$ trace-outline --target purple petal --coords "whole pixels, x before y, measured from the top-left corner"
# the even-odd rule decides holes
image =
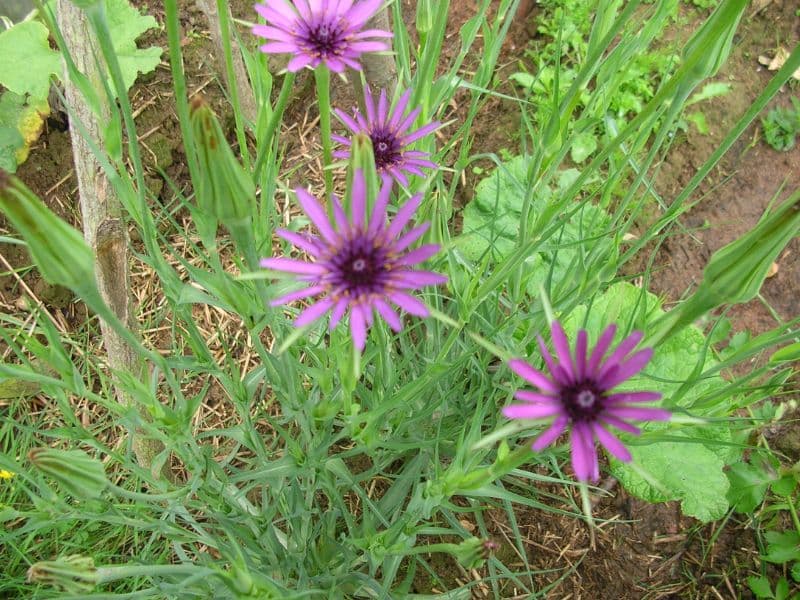
[[[430,313],[426,306],[418,299],[404,292],[396,291],[389,295],[390,300],[405,311],[413,315],[420,317],[428,317]]]
[[[521,359],[513,359],[508,362],[509,368],[515,373],[533,385],[544,391],[558,393],[558,387],[543,374]]]
[[[398,133],[402,133],[412,125],[420,113],[422,108],[417,107],[408,114],[402,122],[398,125],[397,130]]]
[[[563,386],[568,386],[572,384],[571,380],[565,373],[563,369],[560,369],[553,359],[547,347],[543,338],[537,334],[537,340],[540,351],[544,359],[549,372],[554,379],[556,381]]]
[[[440,250],[440,246],[436,244],[427,244],[409,252],[397,261],[397,264],[406,266],[418,264],[428,259],[434,255]]]
[[[313,257],[317,257],[320,253],[320,249],[313,238],[303,234],[280,228],[274,231],[279,236],[299,248],[303,250]]]
[[[346,66],[344,61],[338,58],[331,56],[327,56],[323,61],[331,71],[337,73],[341,73],[345,71]]]
[[[408,145],[425,136],[431,133],[441,127],[441,123],[437,122],[433,122],[420,128],[408,135],[403,138],[402,142],[404,145]]]
[[[623,363],[616,369],[612,369],[606,374],[600,377],[598,383],[601,388],[606,389],[611,389],[620,383],[632,377],[641,371],[647,364],[651,358],[653,353],[653,348],[646,348],[633,355],[630,359]]]
[[[381,124],[385,124],[387,119],[389,106],[386,91],[382,89],[380,94],[377,111],[378,122]]]
[[[365,347],[367,334],[365,318],[362,306],[360,305],[354,305],[350,312],[350,322],[352,338],[355,345],[359,351],[363,351]]]
[[[350,129],[353,134],[359,133],[362,129],[357,122],[348,115],[339,109],[335,109],[334,113],[345,126]]]
[[[345,19],[350,26],[354,29],[360,29],[362,25],[374,15],[380,7],[383,1],[384,0],[365,0],[354,5],[345,15]]]
[[[332,194],[331,199],[334,217],[337,226],[342,233],[349,229],[349,222],[343,208],[336,195]]]
[[[551,322],[551,333],[553,344],[559,363],[571,381],[575,381],[575,377],[573,367],[573,363],[567,338],[565,333],[561,325],[558,321]]]
[[[363,171],[359,169],[355,171],[352,181],[351,194],[351,217],[353,225],[362,227],[366,225],[366,186],[365,177]]]
[[[531,447],[534,451],[540,451],[552,444],[564,431],[567,425],[569,419],[565,414],[555,419],[550,427],[541,434],[533,443]]]
[[[328,329],[332,331],[339,322],[344,314],[349,304],[349,300],[346,298],[342,298],[337,301],[332,310]]]
[[[515,394],[515,398],[529,402],[545,404],[551,405],[554,404],[561,406],[560,400],[558,398],[551,396],[534,392],[529,390],[518,390]]]
[[[582,329],[577,334],[575,349],[576,371],[576,376],[578,381],[582,381],[586,375],[586,365],[587,355],[586,357],[588,339],[587,332]]]
[[[597,374],[599,365],[601,364],[603,358],[614,338],[616,331],[616,325],[613,324],[608,326],[599,339],[590,357],[587,367],[587,372],[591,374]]]
[[[330,309],[334,302],[331,298],[326,298],[318,302],[307,307],[295,320],[293,324],[297,327],[301,327],[317,320],[322,317],[325,312]]]
[[[401,289],[417,289],[431,285],[440,285],[448,282],[448,277],[431,271],[424,271],[410,270],[408,271],[397,271],[393,273],[391,283],[392,285]]]
[[[397,240],[393,245],[393,250],[395,253],[399,253],[418,240],[430,227],[430,222],[426,222],[412,229]]]
[[[402,95],[397,102],[393,109],[393,114],[388,124],[391,129],[396,129],[408,105],[412,91],[408,88]]]
[[[279,0],[270,6],[260,4],[256,4],[254,8],[264,19],[286,30],[291,30],[295,25],[298,19],[296,13],[285,5],[282,0]]]
[[[270,305],[274,307],[319,294],[325,291],[325,286],[320,285],[316,285],[290,293],[270,301]]]
[[[630,352],[636,347],[643,336],[643,332],[635,331],[624,340],[617,347],[604,363],[600,369],[598,377],[601,378],[608,373],[615,367],[619,365]]]
[[[381,298],[375,298],[372,303],[380,315],[394,331],[398,332],[402,330],[403,326],[401,320],[392,308]]]
[[[573,425],[571,436],[571,460],[573,469],[577,478],[581,481],[595,480],[599,478],[599,468],[596,450],[591,432],[586,424],[582,423],[577,423]]]
[[[368,235],[374,238],[384,225],[386,221],[386,209],[390,201],[391,191],[391,181],[384,180],[381,188],[372,210],[372,215],[368,227]]]
[[[376,123],[376,115],[374,99],[369,85],[367,84],[364,88],[364,101],[367,119],[369,123]]]
[[[292,42],[277,41],[275,42],[269,42],[260,46],[259,48],[261,52],[268,53],[276,53],[280,54],[297,52],[298,48],[296,44]],[[297,69],[301,68],[306,65],[303,65]]]
[[[501,412],[505,416],[510,419],[539,419],[549,417],[559,413],[560,411],[559,407],[551,405],[546,405],[526,404],[524,405],[510,405],[503,408]]]
[[[387,231],[387,235],[389,239],[393,239],[397,237],[406,225],[409,222],[420,205],[422,200],[422,194],[417,194],[398,210],[392,222]]]
[[[287,71],[292,72],[297,72],[301,70],[307,66],[311,65],[315,62],[313,58],[303,53],[301,53],[296,55],[291,59],[287,65]]]
[[[317,263],[310,263],[282,257],[266,258],[260,260],[260,266],[264,268],[280,271],[308,275],[322,275],[328,271],[325,267]]]
[[[599,441],[614,457],[623,462],[629,462],[632,458],[631,454],[618,438],[608,431],[600,424],[596,422],[592,424],[592,430]]]
[[[318,229],[325,240],[330,244],[336,244],[340,238],[333,229],[326,212],[315,198],[302,188],[297,188],[296,192],[300,205],[305,213]]]
[[[666,410],[658,408],[618,405],[607,407],[602,414],[608,415],[622,419],[629,419],[646,421],[659,420],[669,420],[672,414]]]
[[[641,431],[639,428],[620,419],[603,412],[597,418],[601,421],[621,430],[634,435],[640,435]]]

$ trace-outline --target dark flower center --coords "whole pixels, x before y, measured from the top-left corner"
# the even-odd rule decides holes
[[[563,407],[573,422],[589,422],[594,421],[603,408],[603,395],[591,381],[584,381],[561,390],[560,397]]]
[[[334,292],[342,293],[353,297],[385,292],[386,286],[391,265],[386,250],[376,244],[366,236],[361,234],[346,242],[330,260],[331,270],[331,275],[330,279]]]
[[[401,162],[402,158],[400,143],[396,136],[393,132],[384,130],[375,130],[370,133],[377,170],[381,170]]]
[[[331,23],[323,22],[308,30],[306,36],[309,51],[320,56],[328,56],[341,54],[343,41],[342,28]]]

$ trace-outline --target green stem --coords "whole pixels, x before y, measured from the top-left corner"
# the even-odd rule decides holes
[[[138,577],[165,576],[174,575],[208,575],[206,576],[218,575],[215,570],[191,564],[177,564],[175,565],[141,565],[100,567],[97,569],[98,583],[106,583],[122,579]]]
[[[258,181],[259,175],[267,158],[271,153],[273,145],[273,139],[277,128],[282,119],[286,107],[292,90],[295,78],[295,74],[291,72],[287,72],[284,77],[279,97],[271,115],[267,128],[260,145],[256,162],[254,167],[253,174],[254,180]]]
[[[241,107],[233,62],[233,51],[230,36],[230,24],[228,2],[224,0],[216,0],[220,32],[222,40],[228,86],[228,90],[231,97],[231,103],[233,108],[237,140],[245,168],[249,170],[250,166],[250,160],[245,133]]]
[[[323,150],[323,162],[326,196],[326,198],[330,196],[333,190],[332,174],[328,167],[332,164],[331,118],[330,89],[330,72],[325,65],[320,65],[315,70],[315,79],[317,91],[320,119],[320,126],[321,142]]]
[[[800,534],[800,518],[798,518],[798,514],[794,504],[793,500],[790,496],[787,500],[787,505],[791,515],[793,523],[798,534]]]

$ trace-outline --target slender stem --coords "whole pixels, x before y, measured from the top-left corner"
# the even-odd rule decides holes
[[[789,510],[791,514],[793,524],[798,534],[800,534],[800,518],[798,518],[798,514],[794,504],[793,500],[790,496],[787,500],[787,505]]]
[[[292,90],[295,78],[295,74],[291,72],[287,72],[284,77],[278,100],[274,108],[260,146],[258,150],[258,156],[254,168],[253,174],[254,180],[258,181],[259,175],[264,165],[265,160],[271,153],[273,145],[273,139],[278,125],[281,121]]]
[[[216,0],[217,8],[218,24],[222,42],[229,91],[233,108],[237,139],[239,150],[246,169],[250,168],[250,160],[245,133],[241,106],[233,61],[233,51],[230,36],[230,18],[228,4],[225,0]]]
[[[325,183],[326,197],[330,196],[333,189],[332,174],[328,167],[332,164],[331,118],[330,91],[330,72],[325,65],[320,65],[315,70],[315,79],[317,91],[320,119],[320,126],[321,142],[323,150],[323,163]]]

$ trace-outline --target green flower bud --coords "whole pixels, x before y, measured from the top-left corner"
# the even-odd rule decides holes
[[[671,311],[655,323],[646,341],[646,345],[652,345],[713,309],[724,304],[734,304],[747,302],[756,296],[771,266],[779,254],[800,231],[800,192],[799,191],[770,214],[765,214],[752,230],[715,252],[704,271],[702,281],[695,293],[677,308]]]
[[[215,217],[229,228],[248,223],[252,218],[255,195],[255,187],[251,177],[247,174],[235,156],[224,135],[218,119],[202,98],[196,97],[191,105],[190,118],[194,135],[194,145],[199,161],[201,176],[196,192],[199,204],[202,209]]]
[[[56,480],[65,490],[76,498],[87,499],[94,499],[99,497],[108,484],[103,465],[100,461],[91,457],[82,450],[61,450],[46,448],[33,448],[27,456],[36,469]]]
[[[482,539],[475,537],[471,537],[457,545],[453,554],[458,561],[460,565],[467,569],[475,569],[481,567],[486,560],[490,557],[492,553],[499,549],[499,545],[491,540]]]
[[[373,151],[372,142],[369,136],[363,133],[358,133],[353,137],[347,177],[347,183],[344,201],[345,210],[349,213],[351,209],[352,185],[353,176],[356,170],[360,170],[364,173],[366,185],[366,196],[369,209],[377,198],[380,187]]]
[[[27,573],[27,581],[53,586],[69,594],[77,594],[92,591],[100,580],[92,558],[79,555],[71,555],[51,561],[37,562],[30,567]]]
[[[733,38],[744,11],[748,4],[748,0],[724,0],[703,25],[690,39],[684,47],[683,59],[691,68],[690,72],[692,81],[697,83],[702,80],[715,75],[726,61],[730,53]]]
[[[25,240],[29,251],[41,274],[49,283],[69,288],[81,294],[96,295],[93,254],[80,233],[49,210],[39,198],[16,177],[0,170],[0,209]]]

